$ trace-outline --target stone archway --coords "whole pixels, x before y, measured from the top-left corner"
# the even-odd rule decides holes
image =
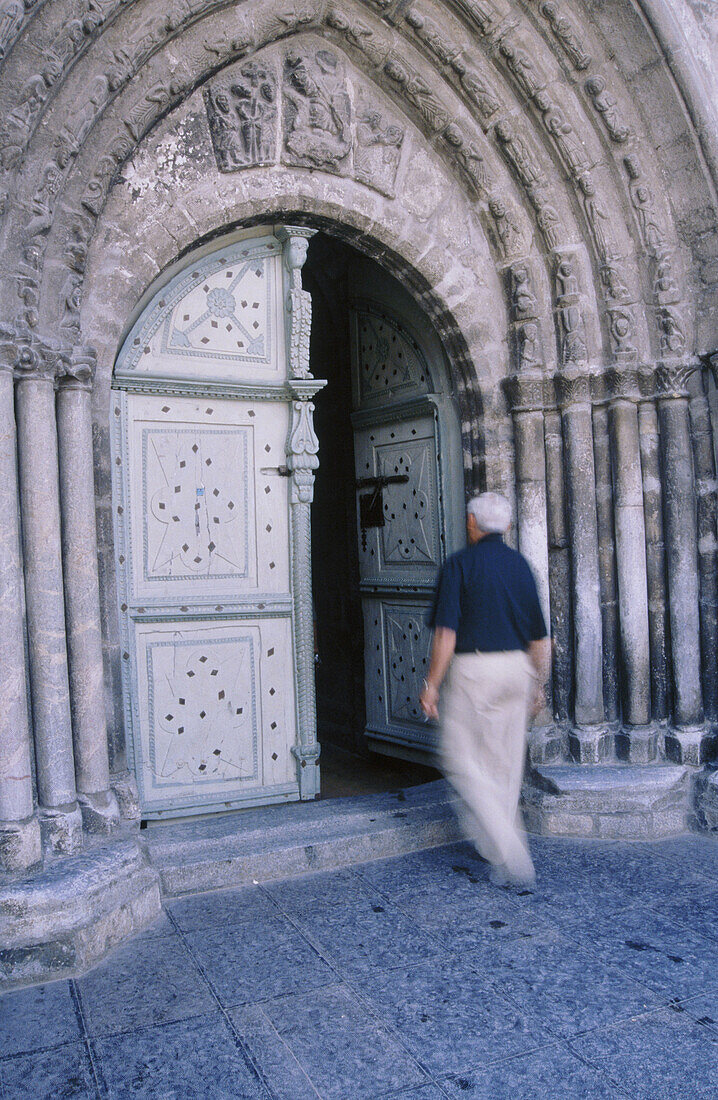
[[[709,120],[691,100],[699,83],[675,40],[667,47],[667,3],[592,5],[566,13],[553,1],[525,5],[504,0],[286,5],[267,0],[246,12],[214,4],[80,0],[72,20],[54,2],[30,7],[5,24],[0,94],[6,120],[0,138],[3,178],[3,417],[13,429],[13,392],[16,388],[24,559],[18,553],[14,447],[2,453],[8,522],[2,527],[11,596],[4,640],[11,697],[5,710],[12,775],[1,783],[0,812],[10,865],[30,864],[39,854],[37,805],[50,847],[74,851],[81,843],[77,794],[92,828],[111,828],[116,818],[109,773],[123,768],[121,724],[114,704],[122,655],[112,610],[106,422],[110,372],[124,328],[150,284],[190,249],[235,226],[279,219],[336,226],[405,280],[431,312],[457,372],[468,487],[485,484],[516,491],[519,538],[550,600],[557,651],[553,732],[534,747],[592,762],[613,755],[645,763],[663,754],[697,765],[711,753],[718,698],[716,664],[699,658],[715,651],[717,626],[714,465],[706,398],[696,358],[714,347],[716,210]],[[102,570],[94,572],[93,472],[97,478]],[[19,594],[24,586],[28,601],[29,661],[26,666]],[[98,685],[104,673],[109,701],[109,759]],[[90,460],[90,387],[94,411],[95,468]],[[34,707],[31,724],[22,687],[28,681]],[[37,797],[30,778],[32,754],[38,762]]]

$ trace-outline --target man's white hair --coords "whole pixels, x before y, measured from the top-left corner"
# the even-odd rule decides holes
[[[503,495],[493,492],[484,492],[470,499],[467,505],[467,514],[474,517],[478,527],[485,533],[505,533],[510,525],[511,519],[511,507],[509,502]]]

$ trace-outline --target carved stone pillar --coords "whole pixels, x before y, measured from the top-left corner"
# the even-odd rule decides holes
[[[320,751],[317,740],[314,668],[313,617],[311,568],[311,508],[314,486],[314,471],[318,466],[318,440],[314,431],[312,398],[326,383],[312,378],[309,369],[309,344],[311,324],[311,296],[301,285],[301,270],[306,258],[309,240],[315,231],[301,227],[281,227],[276,236],[283,241],[285,265],[290,276],[286,306],[288,311],[289,388],[293,398],[292,415],[287,443],[287,463],[292,475],[290,497],[292,532],[292,582],[293,586],[295,660],[297,678],[298,743],[291,749],[298,762],[301,799],[314,798],[319,792],[319,773],[317,767]]]
[[[618,726],[620,715],[620,693],[619,674],[620,648],[618,594],[616,567],[611,450],[608,410],[604,404],[593,404],[592,416],[596,489],[596,509],[603,634],[603,685],[604,715],[607,722]]]
[[[10,333],[0,331],[0,625],[0,778],[0,868],[9,871],[23,870],[41,859],[40,828],[34,805],[32,777],[32,743],[27,703],[27,694],[18,500],[13,369],[17,350]]]
[[[103,684],[103,665],[100,618],[92,438],[91,391],[95,362],[93,349],[77,347],[60,378],[57,396],[57,414],[61,502],[63,563],[70,688],[76,784],[85,827],[91,832],[108,833],[119,823],[119,812],[114,794],[110,790],[108,750]]]
[[[72,853],[82,846],[82,820],[76,793],[69,692],[62,565],[57,436],[55,408],[55,380],[62,361],[60,355],[43,344],[35,346],[27,342],[18,349],[16,395],[21,511],[22,515],[30,679],[40,821],[44,843],[55,852]]]
[[[703,707],[700,665],[701,656],[700,639],[698,559],[696,505],[689,420],[687,380],[694,367],[685,364],[671,365],[660,364],[656,372],[656,381],[664,491],[663,503],[668,583],[671,652],[674,692],[674,731],[666,738],[666,750],[671,758],[681,763],[700,764],[705,753],[706,732],[703,722]]]
[[[510,378],[507,388],[511,404],[514,429],[515,475],[518,536],[519,549],[529,562],[534,573],[545,619],[549,630],[551,621],[549,582],[548,531],[543,408],[544,400],[544,374],[536,369],[529,369]],[[560,744],[552,729],[552,692],[550,683],[545,685],[547,702],[545,711],[538,715],[529,737],[532,761],[537,763],[556,758],[560,753]]]
[[[571,630],[571,578],[570,543],[566,519],[566,500],[563,444],[560,415],[556,409],[546,410],[544,421],[545,451],[547,478],[547,500],[549,555],[549,574],[551,593],[551,629],[553,645],[553,704],[555,717],[564,724],[569,721],[573,678],[573,652]]]
[[[602,669],[602,627],[595,476],[590,388],[588,373],[578,367],[562,370],[557,377],[558,398],[561,407],[565,454],[567,499],[571,547],[571,566],[575,684],[574,727],[569,736],[570,751],[578,762],[594,763],[605,759],[610,751],[610,736],[604,724]]]
[[[608,372],[610,437],[612,446],[614,515],[620,627],[623,717],[623,731],[616,742],[621,758],[638,763],[647,763],[655,758],[657,751],[657,732],[650,724],[651,713],[650,656],[645,526],[637,402],[639,397],[638,375],[634,367],[615,368]]]
[[[706,718],[714,723],[718,717],[718,662],[715,658],[718,651],[718,534],[717,529],[718,509],[715,459],[709,407],[704,378],[697,373],[692,377],[689,406],[697,495],[698,540],[703,687]]]
[[[647,585],[651,666],[651,708],[654,721],[665,721],[669,716],[669,700],[667,638],[667,595],[666,588],[659,436],[657,410],[653,400],[642,400],[638,408],[646,547]]]

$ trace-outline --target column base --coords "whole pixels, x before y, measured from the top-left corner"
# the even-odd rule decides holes
[[[535,767],[540,764],[546,764],[559,763],[565,759],[567,748],[566,731],[554,725],[533,726],[528,733],[528,745],[530,764]]]
[[[91,794],[78,792],[78,799],[84,828],[90,835],[109,835],[119,826],[120,820],[119,806],[115,794],[110,790]]]
[[[141,811],[136,781],[134,775],[129,772],[111,775],[111,790],[115,797],[118,805],[121,819],[139,825],[141,818]]]
[[[680,764],[695,766],[700,766],[714,759],[718,745],[718,734],[716,730],[707,725],[702,724],[694,726],[679,726],[667,731],[665,737],[665,751],[667,759]]]
[[[611,758],[613,749],[613,737],[610,730],[602,726],[577,726],[569,730],[568,739],[570,756],[573,761],[580,764],[596,764],[605,762]]]
[[[658,755],[658,747],[659,729],[654,725],[646,725],[644,726],[627,726],[618,731],[615,737],[616,754],[619,761],[635,764],[645,764],[654,762]]]
[[[320,746],[316,745],[311,747],[295,746],[290,750],[298,762],[298,777],[301,801],[315,798],[320,794],[319,766]]]
[[[25,870],[42,861],[42,845],[40,825],[36,816],[17,822],[0,822],[0,869],[10,872]]]
[[[82,814],[78,804],[74,802],[66,806],[53,808],[41,807],[39,811],[39,817],[43,846],[46,851],[59,855],[69,855],[77,853],[82,850],[83,842]]]

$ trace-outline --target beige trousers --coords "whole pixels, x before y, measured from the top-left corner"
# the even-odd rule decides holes
[[[534,683],[534,671],[529,657],[522,651],[456,654],[451,663],[440,705],[442,762],[446,776],[462,800],[462,824],[466,834],[483,857],[493,864],[499,874],[509,880],[531,882],[535,877],[518,806],[524,766],[527,724]]]

